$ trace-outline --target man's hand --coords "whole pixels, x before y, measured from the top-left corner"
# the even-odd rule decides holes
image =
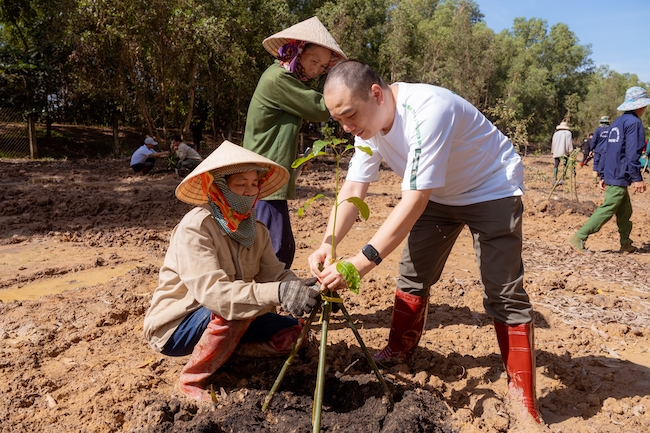
[[[642,180],[643,181],[635,182],[633,183],[634,189],[635,192],[642,193],[646,190],[646,186],[644,181]]]
[[[346,281],[343,276],[337,271],[336,267],[336,263],[328,266],[320,272],[320,276],[319,280],[321,283],[323,288],[334,291],[346,289],[348,286]]]
[[[330,264],[332,259],[331,254],[331,245],[324,243],[308,257],[308,261],[312,275],[316,277],[320,280],[322,271],[326,266]]]
[[[281,282],[279,288],[279,299],[284,310],[297,317],[310,313],[317,304],[320,293],[320,286],[317,282],[317,278],[311,278],[307,279]]]

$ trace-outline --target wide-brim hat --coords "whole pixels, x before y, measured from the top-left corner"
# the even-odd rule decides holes
[[[609,124],[610,123],[609,116],[601,116],[600,121],[600,123],[605,123]]]
[[[202,205],[208,202],[207,197],[203,192],[201,174],[216,171],[225,172],[228,167],[241,166],[247,171],[254,165],[268,169],[267,178],[262,184],[260,189],[259,198],[265,197],[275,192],[284,186],[289,179],[289,172],[285,168],[271,160],[226,140],[194,169],[191,173],[186,176],[177,187],[175,193],[178,199],[186,203],[196,205]]]
[[[630,88],[626,91],[625,100],[617,109],[619,111],[629,111],[638,109],[650,105],[650,98],[647,97],[647,90],[639,86],[635,86]]]
[[[325,27],[316,16],[298,23],[263,40],[263,47],[272,55],[277,58],[279,48],[292,40],[304,41],[310,43],[316,44],[329,49],[343,60],[348,58],[339,46],[336,41]]]
[[[563,121],[557,126],[556,125],[556,130],[570,130],[570,128],[567,122]]]

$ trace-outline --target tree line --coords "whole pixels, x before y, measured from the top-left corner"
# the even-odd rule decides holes
[[[316,14],[349,57],[368,63],[389,82],[401,81],[430,83],[451,89],[478,107],[518,145],[529,143],[547,144],[560,121],[568,120],[577,140],[595,129],[601,114],[616,118],[627,87],[637,85],[648,87],[634,74],[621,74],[591,61],[591,45],[582,45],[566,24],[559,23],[550,27],[542,18],[516,18],[511,28],[496,34],[484,20],[478,1],[462,0],[152,0],[145,2],[130,0],[14,0],[0,2],[0,106],[15,107],[45,115],[50,121],[91,125],[119,124],[139,127],[151,134],[155,131],[188,131],[193,119],[205,120],[213,131],[243,131],[248,105],[260,75],[273,60],[262,46],[262,39]]]

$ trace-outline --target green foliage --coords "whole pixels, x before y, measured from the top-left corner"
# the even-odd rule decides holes
[[[540,18],[515,18],[511,28],[496,35],[483,19],[478,2],[470,0],[253,0],[154,0],[150,2],[83,0],[16,0],[0,2],[0,105],[50,113],[55,122],[110,125],[118,120],[151,135],[162,129],[163,136],[170,128],[187,134],[191,119],[197,114],[210,129],[243,130],[248,106],[260,75],[274,60],[261,44],[271,34],[316,14],[349,56],[366,62],[388,81],[426,82],[451,89],[488,114],[518,145],[527,140],[548,145],[556,124],[566,118],[581,137],[593,131],[601,114],[615,118],[626,89],[634,85],[647,86],[633,74],[620,74],[605,67],[593,68],[590,45],[582,45],[566,24],[549,25]]]
[[[486,115],[490,116],[493,122],[510,140],[519,152],[521,147],[527,145],[528,141],[527,125],[532,121],[532,115],[527,119],[522,119],[516,108],[502,100],[498,100],[496,105],[486,110]]]
[[[48,96],[57,92],[65,84],[66,68],[66,60],[72,51],[69,36],[69,27],[74,19],[74,2],[70,0],[14,0],[0,2],[0,104],[36,111],[50,111],[54,102]]]
[[[320,193],[308,199],[305,203],[298,211],[298,216],[302,217],[306,209],[317,199],[324,198],[333,203],[335,217],[332,229],[335,232],[336,224],[336,217],[340,204],[338,196],[339,190],[340,161],[342,156],[356,149],[372,155],[371,149],[365,146],[355,146],[347,143],[346,139],[339,138],[334,135],[334,128],[330,125],[326,124],[320,129],[326,139],[314,141],[312,149],[309,154],[296,160],[292,164],[292,168],[297,168],[304,163],[318,156],[327,155],[326,148],[330,149],[335,158],[335,181],[334,198],[332,199]],[[345,261],[337,263],[336,269],[343,276],[347,283],[350,290],[358,294],[359,292],[360,278],[358,272],[350,262]],[[366,221],[369,217],[370,211],[368,205],[360,197],[349,197],[345,201],[354,204],[357,208],[361,217]],[[336,243],[332,240],[332,260],[335,260]]]
[[[380,72],[377,61],[381,47],[385,39],[388,11],[396,4],[387,0],[329,0],[318,11],[318,17],[336,40],[348,57],[360,60],[368,64],[376,70]]]
[[[306,209],[310,206],[312,202],[320,198],[325,198],[329,200],[324,194],[319,193],[312,197],[307,200],[304,205],[299,208],[298,212],[298,216],[301,217],[303,216]]]
[[[351,262],[345,261],[339,261],[336,266],[337,271],[341,274],[347,283],[349,290],[355,293],[355,294],[359,294],[360,290],[360,276],[357,270]]]
[[[579,45],[577,38],[565,24],[555,24],[549,31],[546,21],[535,18],[528,20],[516,18],[512,30],[504,32],[500,35],[500,41],[506,49],[504,53],[510,60],[510,66],[505,79],[506,85],[504,89],[508,104],[514,106],[522,119],[536,119],[528,127],[528,135],[535,141],[550,141],[555,126],[568,115],[567,106],[574,94],[581,98],[586,95],[589,76],[592,70],[592,63],[588,56],[591,54],[590,47]]]
[[[167,168],[173,169],[177,167],[179,162],[179,158],[177,154],[173,152],[172,152],[167,156],[166,160],[166,164]]]
[[[560,177],[560,181],[555,182],[549,194],[548,199],[550,200],[554,193],[558,185],[564,183],[564,180],[567,180],[567,191],[569,194],[571,200],[578,201],[576,174],[576,168],[577,156],[580,152],[580,148],[575,148],[568,157],[563,157],[565,159],[562,172]]]
[[[591,133],[598,127],[600,117],[605,115],[609,117],[611,122],[621,114],[616,109],[624,100],[625,91],[632,86],[636,86],[649,87],[643,83],[639,82],[638,77],[633,74],[619,74],[605,66],[597,69],[594,74],[590,77],[588,85],[588,92],[585,97],[577,102],[578,108],[575,115],[572,119],[572,126],[578,131],[580,136],[584,137]],[[647,109],[643,119],[645,125],[648,125],[650,121],[650,114]]]
[[[362,219],[367,220],[369,217],[370,212],[368,206],[364,201],[357,197],[351,197],[345,200],[353,204],[358,208],[360,215]]]

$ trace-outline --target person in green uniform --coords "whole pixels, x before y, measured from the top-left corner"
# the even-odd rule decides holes
[[[347,58],[334,39],[316,16],[272,35],[263,41],[263,46],[277,59],[261,76],[249,106],[243,142],[243,147],[267,158],[286,168],[291,174],[290,179],[284,187],[260,201],[256,205],[257,219],[265,224],[269,230],[273,247],[278,259],[290,269],[295,253],[295,243],[290,221],[287,201],[295,199],[295,173],[290,164],[298,157],[299,134],[303,121],[324,122],[329,119],[329,113],[324,103],[322,93],[312,88],[310,83],[341,60]]]

